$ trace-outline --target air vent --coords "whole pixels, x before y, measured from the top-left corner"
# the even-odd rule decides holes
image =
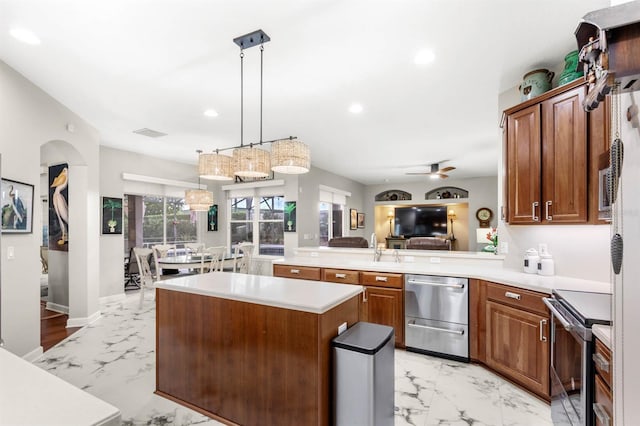
[[[133,133],[135,133],[149,137],[154,138],[162,137],[168,135],[165,133],[146,128],[141,128],[143,129],[134,130]]]

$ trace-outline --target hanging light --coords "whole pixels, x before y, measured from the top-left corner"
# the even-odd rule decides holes
[[[214,204],[213,193],[209,191],[202,189],[191,189],[185,191],[185,202],[189,207],[190,211],[208,211],[209,207]],[[198,154],[201,155],[202,151],[197,149]],[[200,187],[200,175],[198,178],[198,184]]]
[[[272,144],[271,151],[271,169],[275,172],[287,174],[300,174],[309,172],[310,168],[310,150],[307,145],[297,140],[290,139],[276,141]]]
[[[234,175],[243,178],[264,178],[269,176],[272,171],[287,174],[299,174],[308,172],[310,168],[310,152],[309,147],[292,136],[287,139],[264,141],[262,137],[263,85],[263,61],[264,43],[269,42],[271,38],[261,30],[257,30],[251,33],[238,37],[233,40],[240,48],[241,112],[240,146],[221,149],[216,149],[214,153],[200,155],[198,168],[200,177],[207,179],[220,180],[232,180]],[[244,144],[244,49],[260,45],[260,139],[258,143]],[[219,151],[233,150],[232,157],[221,155]],[[270,153],[261,147],[267,144],[273,144]]]
[[[198,168],[199,176],[204,179],[217,180],[223,181],[233,180],[232,165],[232,157],[216,152],[214,153],[201,153],[199,156]]]

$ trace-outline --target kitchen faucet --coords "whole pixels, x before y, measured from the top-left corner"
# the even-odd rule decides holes
[[[382,250],[378,248],[377,242],[377,238],[375,233],[372,233],[371,238],[371,246],[374,250],[374,254],[373,261],[377,263],[380,259],[382,252]]]
[[[394,260],[396,263],[400,263],[400,258],[398,249],[393,250]]]

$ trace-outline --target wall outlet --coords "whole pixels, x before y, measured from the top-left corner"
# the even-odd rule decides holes
[[[342,334],[343,332],[347,330],[347,323],[345,322],[338,327],[338,335]]]
[[[500,253],[504,254],[508,254],[509,250],[508,242],[501,242],[500,245]]]
[[[431,257],[430,259],[430,263],[436,264],[440,264],[441,262],[441,258],[439,257]]]
[[[413,256],[402,256],[403,262],[415,262],[415,257]]]
[[[544,253],[548,253],[548,248],[547,243],[540,243],[538,247],[540,249],[538,250],[540,254]]]
[[[311,252],[310,255],[310,257],[318,257],[319,255],[319,253],[314,251],[315,252]]]
[[[8,248],[7,246],[7,256],[8,260],[12,260],[15,259],[15,251],[13,246],[9,246]]]

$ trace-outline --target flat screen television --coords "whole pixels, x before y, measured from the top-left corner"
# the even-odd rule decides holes
[[[444,206],[419,206],[417,207],[409,207],[395,208],[395,218],[394,235],[403,235],[407,238],[416,237],[424,237],[447,236],[447,208]]]

